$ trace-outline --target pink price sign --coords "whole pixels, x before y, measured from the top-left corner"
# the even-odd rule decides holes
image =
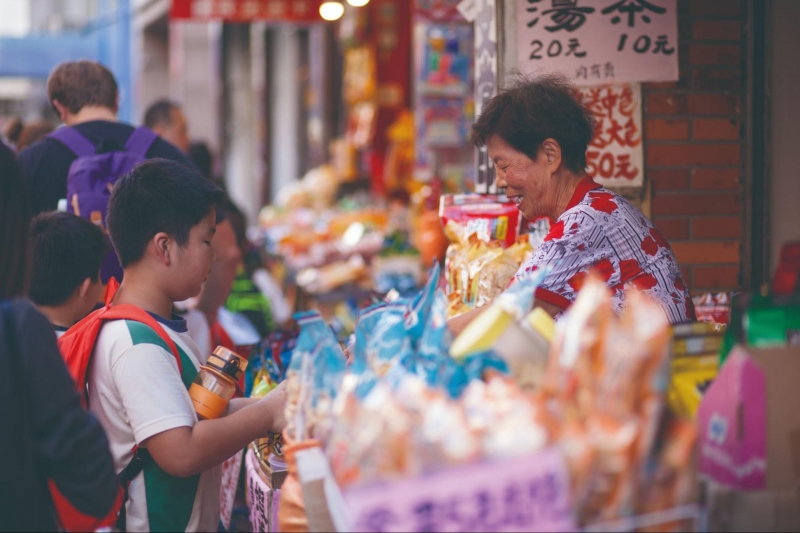
[[[570,505],[568,473],[562,456],[553,448],[532,456],[510,460],[477,464],[449,470],[426,476],[354,489],[344,494],[354,531],[394,532],[407,531],[445,532],[454,531],[494,531],[501,532],[524,531],[571,531],[576,529]]]

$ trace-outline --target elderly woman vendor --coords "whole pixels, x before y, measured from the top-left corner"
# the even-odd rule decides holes
[[[619,314],[625,307],[625,290],[633,287],[643,291],[662,306],[670,322],[674,324],[696,319],[692,301],[671,248],[662,235],[642,213],[625,199],[595,183],[585,172],[587,147],[593,136],[595,120],[576,98],[574,88],[562,77],[548,76],[518,82],[491,100],[473,127],[473,138],[478,145],[485,145],[496,169],[498,187],[504,187],[507,196],[528,220],[547,215],[555,222],[543,243],[517,273],[517,278],[547,266],[550,270],[536,292],[536,304],[554,316],[568,308],[575,299],[584,277],[591,270],[599,272],[613,293],[613,306]],[[483,310],[477,309],[448,322],[451,329],[457,333]]]

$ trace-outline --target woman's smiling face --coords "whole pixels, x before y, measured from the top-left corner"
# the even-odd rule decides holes
[[[489,155],[495,166],[497,177],[497,186],[506,188],[506,196],[516,204],[518,209],[526,219],[531,220],[541,216],[551,216],[556,204],[556,194],[555,181],[550,170],[550,164],[544,149],[538,150],[537,159],[533,160],[525,154],[516,150],[498,135],[494,135],[486,141]]]

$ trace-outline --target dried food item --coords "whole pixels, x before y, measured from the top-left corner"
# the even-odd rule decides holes
[[[619,320],[611,309],[609,292],[602,279],[590,274],[576,301],[557,325],[547,376],[542,391],[555,416],[562,420],[560,432],[553,438],[565,455],[572,475],[575,509],[581,524],[591,524],[623,516],[635,507],[646,462],[653,448],[662,414],[668,373],[667,358],[670,333],[669,324],[660,306],[641,292],[629,292],[626,313]]]
[[[590,274],[587,279],[575,302],[557,325],[546,378],[543,387],[544,392],[558,402],[565,409],[584,421],[592,412],[599,394],[599,384],[596,376],[602,376],[605,365],[605,348],[615,316],[610,304],[611,294],[604,281],[594,274]]]

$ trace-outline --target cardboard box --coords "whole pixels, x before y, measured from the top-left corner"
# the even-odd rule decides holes
[[[736,346],[708,390],[699,408],[697,418],[699,435],[698,452],[698,471],[715,486],[709,493],[709,529],[717,531],[800,531],[800,405],[800,347],[755,349]]]
[[[746,491],[732,490],[719,487],[709,492],[708,505],[708,531],[729,532],[762,531],[778,532],[787,531],[795,532],[800,530],[800,493],[793,491]]]

